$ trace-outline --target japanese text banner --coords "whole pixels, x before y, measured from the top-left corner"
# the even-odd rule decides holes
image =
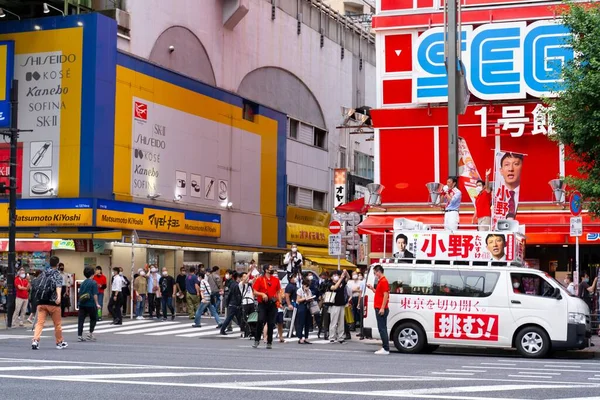
[[[519,234],[496,232],[482,232],[472,231],[461,233],[454,233],[441,231],[434,232],[394,231],[393,253],[395,258],[413,259],[460,260],[487,261],[522,261],[522,255],[516,254],[515,247],[515,236],[518,236],[519,243],[524,243],[524,239]]]
[[[478,193],[476,192],[477,181],[481,179],[478,171],[466,141],[465,139],[459,137],[458,142],[458,154],[459,158],[458,169],[458,175],[459,181],[464,187],[469,195],[470,199],[474,203]]]

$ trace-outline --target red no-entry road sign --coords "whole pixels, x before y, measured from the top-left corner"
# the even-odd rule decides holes
[[[332,235],[333,234],[337,234],[341,232],[341,223],[339,222],[340,221],[332,220],[329,225],[329,229]]]

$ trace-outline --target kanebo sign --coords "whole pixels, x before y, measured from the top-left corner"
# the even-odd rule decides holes
[[[528,25],[524,22],[498,23],[481,25],[473,30],[473,26],[464,26],[461,33],[461,53],[466,72],[468,86],[472,94],[482,100],[524,99],[529,95],[536,97],[550,96],[553,92],[561,89],[560,73],[564,64],[573,59],[574,50],[565,43],[570,34],[568,29],[558,21],[539,21]],[[414,103],[447,102],[447,80],[444,62],[444,46],[443,27],[427,30],[417,38],[413,62],[413,71],[416,71],[416,81],[413,87],[413,99]]]

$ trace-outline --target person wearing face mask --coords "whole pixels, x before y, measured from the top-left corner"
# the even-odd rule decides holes
[[[101,266],[97,266],[95,275],[94,275],[93,279],[96,283],[98,287],[98,303],[100,306],[99,308],[97,321],[102,321],[102,313],[104,302],[104,292],[107,287],[107,279],[105,275],[103,275]]]
[[[162,276],[159,280],[159,284],[161,295],[161,301],[163,318],[162,321],[167,321],[167,306],[171,312],[171,320],[175,320],[175,311],[172,303],[174,290],[175,286],[175,281],[173,277],[168,274],[167,268],[162,268]]]
[[[286,254],[284,258],[284,265],[286,265],[286,272],[296,274],[301,273],[302,269],[303,262],[303,258],[302,254],[298,250],[297,245],[292,244],[291,251]]]
[[[78,341],[83,342],[96,340],[93,334],[96,325],[98,301],[98,288],[96,283],[92,278],[94,271],[92,267],[85,267],[83,273],[84,277],[86,278],[82,283],[79,289],[79,295],[78,300],[79,304],[78,317]],[[85,338],[83,335],[84,324],[87,315],[89,317],[90,321],[88,334]]]
[[[566,289],[571,295],[575,296],[576,294],[575,286],[573,282],[573,279],[571,274],[567,274],[564,280],[564,284],[566,288]]]
[[[248,318],[255,310],[255,303],[254,296],[251,283],[250,282],[250,273],[242,273],[241,278],[239,284],[239,289],[241,293],[242,297],[242,319],[244,324],[243,333],[245,338],[250,337],[252,333],[248,322]]]
[[[579,283],[578,289],[577,296],[583,300],[588,306],[590,310],[593,310],[593,295],[596,289],[597,279],[599,278],[595,278],[592,284],[590,286],[590,278],[587,271],[583,271],[580,284]]]
[[[514,278],[513,276],[512,280],[513,292],[516,294],[523,294],[523,292],[521,288],[521,285],[518,278]]]
[[[358,279],[358,273],[353,271],[352,279],[347,282],[348,289],[351,294],[351,299],[352,311],[354,318],[354,323],[350,327],[350,331],[355,331],[360,318],[359,308],[359,300],[362,293],[361,285]]]
[[[62,280],[62,286],[61,313],[61,317],[65,319],[65,309],[71,308],[70,295],[70,289],[72,285],[72,280],[71,275],[65,272],[65,267],[63,263],[59,263],[58,267]]]
[[[23,327],[26,314],[29,292],[30,286],[29,282],[26,278],[26,274],[24,269],[20,268],[17,276],[14,281],[14,285],[16,289],[15,308],[12,321],[12,328],[16,327],[17,321],[18,321],[20,327]]]
[[[136,319],[140,320],[144,319],[143,315],[145,303],[147,295],[147,287],[148,289],[146,273],[141,267],[138,271],[138,274],[134,281],[134,291],[136,295]]]
[[[182,314],[186,312],[185,308],[186,302],[186,278],[187,276],[185,267],[181,267],[179,275],[176,278],[175,298],[176,302],[176,309],[177,313],[181,313]]]
[[[252,347],[258,348],[265,323],[267,324],[267,343],[266,348],[271,350],[273,339],[273,331],[278,310],[277,309],[278,305],[281,301],[280,295],[281,291],[281,285],[276,273],[275,268],[271,265],[266,265],[263,267],[264,275],[256,279],[253,288],[254,294],[258,302],[258,320],[255,335],[255,341]]]
[[[342,345],[345,341],[345,334],[344,330],[345,326],[345,318],[344,309],[347,302],[345,297],[346,283],[348,276],[347,269],[342,272],[338,271],[333,274],[332,279],[332,284],[329,289],[330,291],[335,292],[335,296],[333,304],[329,306],[330,319],[329,330],[329,337],[330,343],[334,343],[337,341]]]
[[[157,269],[153,264],[150,268],[150,273],[147,279],[148,287],[147,285],[148,297],[148,306],[149,318],[153,319],[154,312],[156,312],[157,319],[160,319],[160,315],[161,301],[159,295],[160,291],[159,286],[159,281],[160,277],[157,272]]]
[[[111,296],[108,307],[109,311],[113,317],[113,321],[110,325],[122,325],[122,304],[123,298],[122,296],[123,280],[119,273],[120,272],[118,267],[114,267],[112,273]]]
[[[475,199],[475,211],[472,220],[473,224],[477,223],[478,229],[480,231],[487,231],[491,230],[491,206],[492,200],[491,191],[489,183],[489,178],[491,170],[487,168],[485,178],[485,183],[482,179],[477,181],[476,186],[477,195]]]
[[[129,280],[125,274],[124,275],[124,271],[122,267],[120,267],[119,270],[119,275],[123,280],[123,285],[122,292],[123,298],[122,313],[126,315],[127,313],[127,306],[130,302],[128,300],[131,294],[131,290],[130,288],[131,284]]]

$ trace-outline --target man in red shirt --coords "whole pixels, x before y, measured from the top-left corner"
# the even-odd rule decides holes
[[[255,342],[252,347],[258,348],[261,338],[264,325],[267,323],[267,349],[272,349],[273,331],[277,314],[277,303],[281,301],[281,287],[279,279],[275,275],[275,269],[271,264],[263,266],[264,275],[256,279],[253,285],[253,289],[254,295],[258,302],[258,318],[255,335]]]
[[[26,274],[24,269],[20,268],[16,277],[14,283],[16,290],[16,302],[13,317],[12,323],[12,327],[16,327],[17,319],[19,322],[19,326],[23,328],[27,309],[29,287],[30,287],[29,281],[26,278]]]
[[[475,199],[475,210],[472,221],[473,224],[477,223],[479,231],[487,231],[491,230],[491,205],[492,201],[491,190],[489,184],[489,176],[492,170],[486,170],[485,182],[479,179],[476,184],[476,189],[478,193],[477,197]]]
[[[387,320],[389,312],[389,302],[390,288],[388,280],[384,275],[384,269],[380,264],[373,267],[376,278],[378,282],[375,289],[371,284],[366,285],[369,289],[375,292],[374,301],[374,305],[378,329],[382,342],[382,348],[374,353],[378,355],[389,355],[389,336],[387,326]]]
[[[101,266],[96,266],[96,273],[92,279],[97,283],[98,287],[98,303],[100,306],[97,321],[101,321],[102,311],[103,307],[104,291],[107,287],[107,279],[105,275],[103,275]]]

